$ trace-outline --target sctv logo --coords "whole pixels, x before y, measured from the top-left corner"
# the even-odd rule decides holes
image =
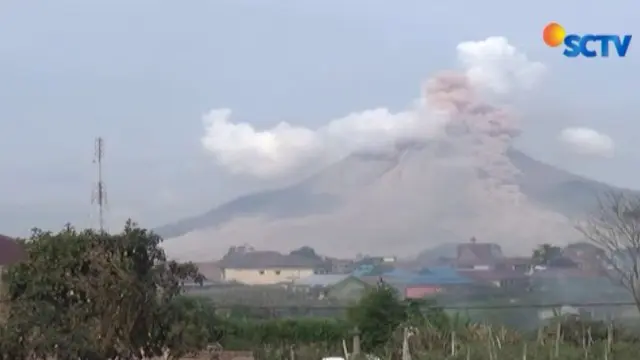
[[[590,34],[581,35],[573,34],[567,34],[564,28],[558,23],[552,22],[545,27],[543,31],[543,39],[546,44],[551,47],[556,47],[564,44],[565,48],[563,55],[570,58],[582,56],[589,58],[600,57],[608,57],[612,56],[625,57],[628,51],[632,39],[632,35]]]

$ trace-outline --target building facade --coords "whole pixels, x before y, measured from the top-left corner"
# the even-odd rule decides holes
[[[220,268],[223,281],[230,282],[236,282],[249,285],[269,285],[285,283],[291,283],[296,280],[302,278],[321,272],[324,264],[320,259],[308,258],[302,256],[291,254],[286,255],[273,251],[258,251],[252,250],[246,251],[244,250],[228,254],[217,264]]]

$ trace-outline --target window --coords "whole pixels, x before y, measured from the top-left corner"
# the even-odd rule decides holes
[[[275,274],[278,275],[282,274],[281,273],[281,270],[275,270]]]
[[[259,273],[260,275],[264,275],[265,273],[265,271],[264,270],[260,270]]]

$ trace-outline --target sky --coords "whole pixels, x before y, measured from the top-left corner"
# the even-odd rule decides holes
[[[242,193],[292,182],[292,177],[267,177],[238,173],[220,163],[220,157],[206,145],[206,115],[216,109],[230,109],[234,121],[265,130],[284,122],[313,130],[355,112],[379,108],[401,111],[415,99],[425,78],[439,71],[456,66],[457,44],[501,35],[530,59],[541,63],[547,68],[536,89],[511,99],[522,117],[523,131],[516,146],[538,159],[579,174],[620,186],[640,189],[640,171],[636,170],[640,154],[634,143],[640,126],[637,96],[640,60],[633,41],[626,58],[570,59],[541,42],[542,27],[552,20],[561,23],[569,32],[590,33],[640,34],[640,24],[631,21],[639,6],[633,1],[612,0],[607,6],[587,8],[580,1],[517,3],[495,0],[476,2],[452,0],[446,2],[361,0],[339,1],[236,0],[232,1],[99,1],[59,0],[54,2],[6,0],[0,3],[0,187],[0,233],[23,236],[33,227],[56,230],[68,222],[80,227],[97,225],[97,212],[91,202],[96,173],[93,161],[95,136],[105,139],[104,179],[108,195],[107,226],[118,227],[129,217],[150,228],[205,211]]]

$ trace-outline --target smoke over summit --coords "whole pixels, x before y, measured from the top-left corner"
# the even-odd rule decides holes
[[[409,256],[437,244],[463,242],[474,236],[483,241],[499,244],[506,253],[526,255],[539,243],[563,244],[577,240],[579,235],[572,226],[572,220],[594,205],[589,203],[594,194],[609,187],[541,163],[514,149],[513,141],[522,131],[517,114],[507,105],[516,92],[530,90],[545,72],[544,65],[529,60],[500,36],[481,41],[460,43],[457,48],[458,66],[435,74],[423,82],[416,100],[405,111],[393,112],[383,107],[353,113],[314,129],[283,123],[267,130],[257,130],[247,123],[232,123],[229,110],[215,110],[205,116],[205,132],[202,143],[219,165],[231,172],[265,179],[312,173],[286,187],[243,196],[202,214],[156,229],[169,240],[164,245],[170,256],[186,260],[205,261],[221,256],[232,244],[247,243],[259,248],[285,251],[307,245],[326,255],[345,256],[358,254]],[[572,144],[584,146],[598,140],[593,133],[569,136]]]
[[[465,134],[471,146],[478,151],[493,152],[503,150],[511,137],[517,135],[517,126],[515,120],[505,109],[490,104],[486,99],[497,96],[507,96],[513,91],[532,88],[544,71],[544,65],[530,61],[503,37],[491,37],[482,41],[461,43],[457,47],[459,69],[442,72],[427,80],[420,96],[407,111],[394,113],[385,108],[380,108],[355,112],[341,118],[329,121],[326,125],[312,129],[283,122],[268,130],[258,130],[248,123],[231,123],[231,109],[214,109],[204,116],[205,133],[201,140],[202,144],[219,165],[233,173],[265,178],[276,178],[292,174],[311,162],[321,167],[340,159],[353,152],[393,146],[400,141],[438,138],[452,133]],[[496,159],[492,158],[482,162],[495,163]],[[485,147],[494,149],[480,150]]]

